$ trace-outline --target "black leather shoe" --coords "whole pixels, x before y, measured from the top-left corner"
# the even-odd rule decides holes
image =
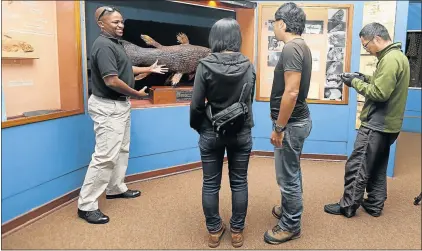
[[[141,195],[141,191],[137,190],[128,190],[125,192],[120,194],[114,195],[106,195],[106,199],[110,199],[123,198],[132,198],[139,197]]]
[[[336,204],[328,204],[324,206],[324,211],[330,214],[337,215],[342,215],[348,218],[355,216],[356,210],[351,210],[351,208],[350,207],[346,209],[347,208],[341,208],[339,203],[334,203]]]
[[[334,203],[336,204],[328,204],[324,206],[324,211],[330,214],[337,215],[342,215],[341,210],[340,204],[338,203]]]
[[[364,210],[369,214],[374,217],[379,217],[381,215],[381,211],[377,212],[378,211],[371,210],[365,202],[364,201],[361,205]]]
[[[78,216],[83,219],[92,224],[105,224],[109,222],[109,217],[103,214],[99,209],[92,211],[85,211],[78,209]]]

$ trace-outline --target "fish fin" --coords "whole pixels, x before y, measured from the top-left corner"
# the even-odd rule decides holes
[[[181,44],[189,44],[189,40],[186,34],[183,33],[179,33],[177,36],[177,41]]]
[[[159,48],[164,47],[159,43],[155,41],[155,40],[150,37],[151,36],[141,34],[141,36],[140,36],[143,41],[148,45],[155,46],[153,47]]]
[[[180,81],[181,77],[182,79],[183,73],[177,72],[179,73],[175,73],[173,76],[171,82],[172,80],[172,86],[176,86]]]

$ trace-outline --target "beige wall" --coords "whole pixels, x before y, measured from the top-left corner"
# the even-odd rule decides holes
[[[56,1],[2,1],[3,12],[2,19],[2,40],[7,39],[4,35],[8,36],[15,40],[23,40],[31,44],[34,48],[34,56],[40,59],[6,59],[2,58],[2,87],[4,94],[7,117],[21,115],[24,112],[45,109],[60,109],[60,95],[57,38]]]

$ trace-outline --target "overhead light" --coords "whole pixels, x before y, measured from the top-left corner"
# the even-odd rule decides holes
[[[208,1],[208,5],[212,7],[217,7],[217,5],[216,1]]]

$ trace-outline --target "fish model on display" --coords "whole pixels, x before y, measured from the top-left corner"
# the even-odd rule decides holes
[[[195,72],[200,60],[201,59],[209,55],[211,51],[209,48],[189,44],[188,36],[180,32],[177,36],[177,40],[181,45],[165,46],[160,44],[150,37],[146,35],[141,35],[141,37],[145,43],[156,48],[146,48],[140,47],[127,41],[122,40],[122,44],[128,56],[131,60],[133,65],[138,66],[143,65],[141,66],[151,65],[158,60],[158,64],[162,64],[170,70],[168,71],[173,73],[168,79],[174,88],[177,85],[184,74],[189,74],[189,81],[195,76]]]

